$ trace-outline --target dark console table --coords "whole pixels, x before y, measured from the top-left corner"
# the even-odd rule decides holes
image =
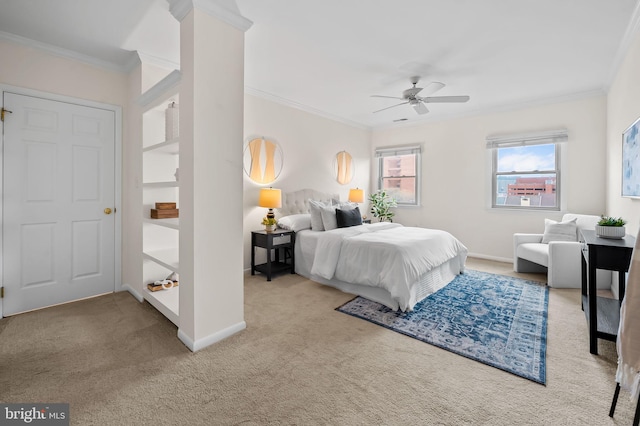
[[[582,246],[582,306],[586,316],[589,328],[590,346],[590,353],[598,354],[597,339],[599,338],[612,341],[616,340],[619,323],[620,305],[625,293],[625,275],[629,268],[636,237],[627,235],[622,239],[610,239],[598,237],[594,230],[580,230]],[[601,297],[596,294],[596,269],[618,271],[618,278],[619,300]]]

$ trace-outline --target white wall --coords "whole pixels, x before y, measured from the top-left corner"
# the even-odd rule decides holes
[[[282,172],[274,183],[267,185],[257,185],[244,174],[244,269],[250,268],[250,231],[264,228],[260,223],[266,212],[264,208],[256,207],[260,187],[270,186],[280,189],[284,192],[291,192],[307,188],[339,194],[341,200],[346,200],[350,188],[364,188],[368,195],[370,176],[370,132],[366,130],[283,105],[251,95],[245,95],[244,136],[244,145],[250,137],[263,136],[277,142],[282,147],[284,162]],[[355,174],[351,183],[344,185],[339,184],[334,176],[333,161],[336,154],[344,149],[352,155],[355,167]],[[366,213],[365,206],[360,206],[362,211]]]
[[[105,70],[80,62],[52,55],[41,50],[10,42],[0,40],[0,83],[12,85],[56,94],[121,106],[125,105],[127,97],[127,76],[123,73]]]
[[[565,175],[567,186],[562,190],[567,202],[567,212],[601,214],[605,211],[605,130],[606,98],[602,95],[584,99],[450,120],[415,126],[377,130],[373,132],[373,147],[423,143],[422,170],[422,206],[418,208],[398,208],[394,220],[405,225],[438,228],[449,231],[464,243],[472,254],[482,257],[508,261],[512,259],[512,235],[516,232],[543,232],[545,217],[560,219],[562,212],[527,212],[507,210],[496,211],[489,208],[490,178],[491,168],[484,140],[489,134],[522,133],[567,128],[569,133],[566,167],[562,171]],[[372,188],[375,184],[375,164],[372,163]]]
[[[606,207],[607,215],[620,216],[627,220],[627,234],[637,235],[640,226],[640,199],[621,198],[622,132],[636,120],[640,117],[640,64],[640,33],[637,33],[625,57],[609,90],[607,104],[607,198]]]

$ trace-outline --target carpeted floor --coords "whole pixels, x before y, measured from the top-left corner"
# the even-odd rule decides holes
[[[579,290],[551,289],[549,297],[547,379],[546,387],[333,310],[354,297],[287,273],[268,283],[263,276],[245,277],[245,316],[248,328],[233,337],[193,354],[176,338],[177,328],[146,303],[142,305],[126,293],[104,296],[0,320],[0,402],[70,402],[72,424],[85,425],[165,424],[222,425],[325,425],[418,424],[425,425],[630,425],[635,405],[623,390],[614,421],[607,416],[615,384],[616,355],[614,342],[599,341],[599,357],[589,354],[586,322],[580,307]],[[540,280],[541,276],[512,274],[511,265],[469,259],[468,268]]]

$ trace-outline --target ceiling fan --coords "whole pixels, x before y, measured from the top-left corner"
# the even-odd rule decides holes
[[[410,104],[418,114],[425,114],[429,112],[428,108],[426,107],[425,103],[462,103],[466,102],[470,99],[469,96],[450,96],[422,97],[417,95],[424,89],[416,86],[420,78],[419,76],[414,76],[410,78],[410,80],[414,87],[404,90],[402,93],[402,97],[397,97],[378,95],[371,95],[374,97],[397,99],[403,100],[404,102],[381,109],[373,112],[375,113],[401,105]],[[426,91],[431,94],[445,87],[445,84],[438,82],[432,82],[427,87]]]

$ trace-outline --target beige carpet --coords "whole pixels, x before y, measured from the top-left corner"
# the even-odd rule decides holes
[[[38,311],[0,320],[0,402],[69,402],[72,424],[121,425],[157,424],[178,425],[281,425],[371,425],[375,424],[472,425],[631,425],[635,403],[622,391],[614,421],[607,416],[615,384],[616,355],[614,342],[599,341],[600,356],[589,355],[586,321],[580,307],[579,290],[550,290],[546,387],[508,373],[465,358],[334,310],[353,296],[314,283],[295,275],[281,275],[269,283],[260,275],[245,278],[246,330],[198,353],[190,353],[176,337],[177,328],[146,303],[141,304],[124,292]],[[468,259],[468,268],[512,275],[511,265]]]

